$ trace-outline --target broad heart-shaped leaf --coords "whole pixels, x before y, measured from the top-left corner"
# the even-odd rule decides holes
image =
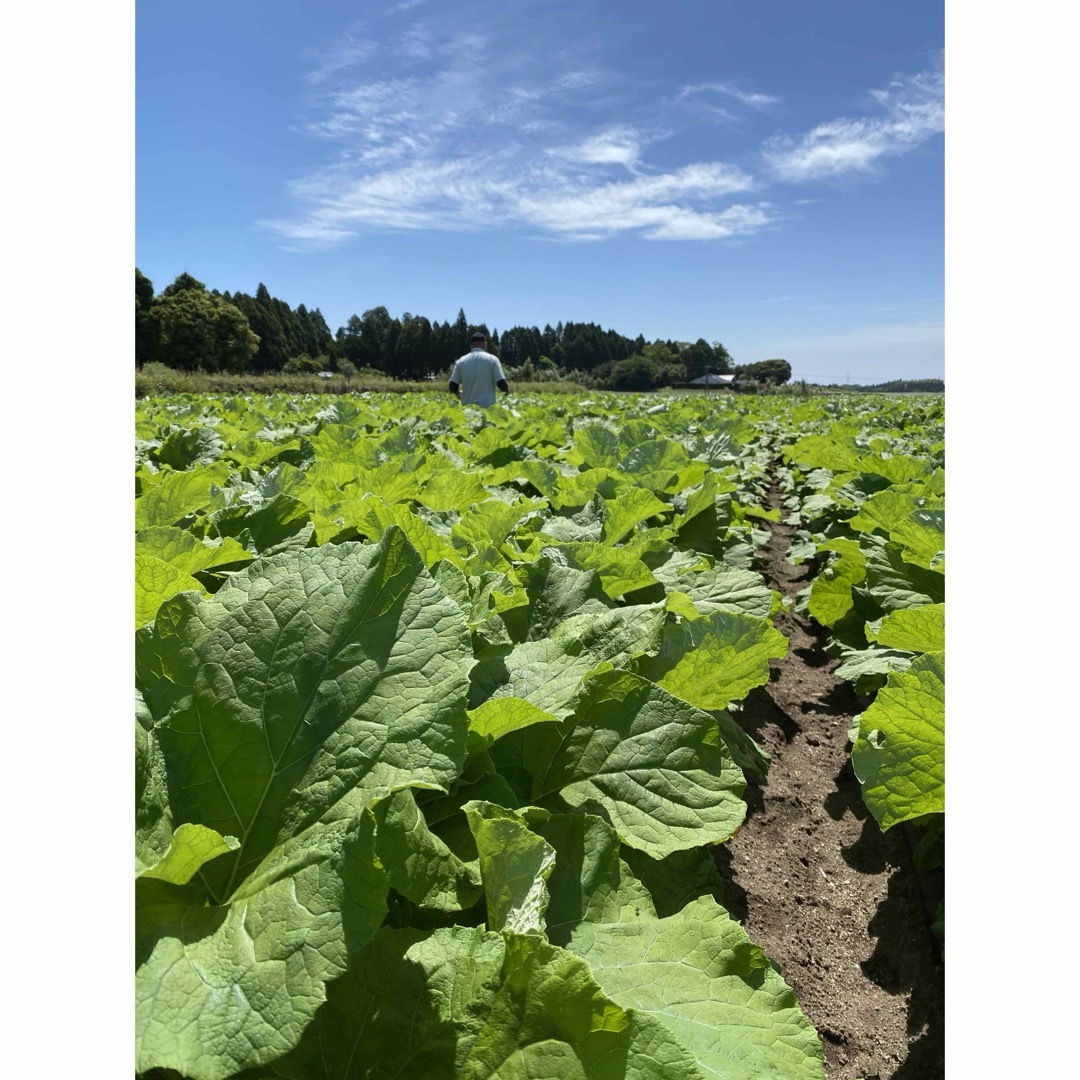
[[[219,434],[212,428],[203,426],[189,429],[181,428],[175,429],[163,439],[162,443],[151,455],[158,464],[165,464],[176,470],[185,470],[194,465],[205,465],[216,461],[222,454],[223,443]]]
[[[873,495],[862,503],[858,513],[848,521],[850,528],[868,532],[880,530],[892,540],[903,545],[907,560],[927,568],[944,568],[939,559],[944,547],[944,516],[943,499],[886,490]]]
[[[457,926],[437,930],[426,938],[413,930],[382,929],[370,946],[352,959],[348,972],[329,987],[328,998],[297,1048],[261,1075],[297,1080],[403,1080],[704,1080],[688,1051],[656,1020],[619,1008],[601,992],[587,965],[577,957],[538,938]]]
[[[586,542],[596,542],[600,540],[606,515],[604,499],[597,493],[582,509],[568,516],[554,515],[545,520],[541,528],[543,535],[563,543]]]
[[[655,584],[657,580],[638,555],[624,547],[615,547],[597,542],[575,542],[544,547],[541,552],[556,562],[579,570],[596,571],[599,576],[604,592],[613,600],[633,591]]]
[[[605,468],[594,468],[578,474],[559,476],[554,493],[547,495],[552,509],[565,513],[570,508],[580,509],[598,493],[604,499],[616,498],[633,486],[630,478]]]
[[[176,885],[150,877],[136,880],[136,1071],[165,1068],[202,1080],[221,1080],[239,1071],[275,1060],[295,1046],[324,999],[326,983],[345,972],[349,955],[370,941],[385,916],[387,883],[373,850],[373,821],[368,811],[347,822],[319,823],[275,849],[224,905],[209,904],[202,885]]]
[[[559,725],[538,724],[499,740],[491,751],[500,772],[523,767],[531,778],[530,801],[583,810],[601,808],[624,842],[658,859],[678,850],[721,842],[732,836],[745,817],[744,778],[726,746],[716,738],[715,719],[645,679],[625,671],[610,670],[588,679],[569,718]]]
[[[605,501],[605,515],[601,539],[603,543],[611,545],[618,543],[637,525],[658,514],[669,513],[674,509],[669,503],[665,503],[649,490],[635,487],[631,489],[618,499]]]
[[[245,564],[252,560],[252,553],[231,536],[207,543],[193,534],[174,527],[155,527],[136,533],[136,554],[150,555],[168,563],[178,570],[189,575],[216,567]]]
[[[622,1007],[654,1017],[691,1051],[703,1075],[731,1080],[823,1080],[822,1050],[818,1036],[797,1005],[793,993],[737,923],[709,897],[702,897],[668,918],[609,924],[580,923],[567,948],[584,959],[605,992]]]
[[[640,672],[689,703],[705,710],[724,710],[730,703],[740,701],[755,687],[767,684],[770,677],[769,660],[787,655],[788,640],[767,621],[753,616],[717,611],[706,618],[683,621],[676,625],[665,626],[662,649],[657,656],[645,658],[639,665]]]
[[[418,907],[453,912],[470,908],[480,897],[483,892],[477,868],[462,861],[429,828],[410,788],[406,788],[375,804],[373,811],[377,827],[377,853],[391,886]]]
[[[653,569],[653,573],[664,585],[670,597],[673,592],[685,594],[699,613],[707,615],[717,611],[736,612],[767,619],[771,614],[773,597],[761,574],[754,571],[731,567],[719,561],[713,568],[680,571],[679,560],[670,560],[668,564]]]
[[[493,697],[468,713],[470,733],[477,735],[490,743],[505,735],[536,723],[557,722],[558,718],[546,712],[530,702],[520,697]]]
[[[614,468],[622,452],[618,435],[614,430],[599,424],[591,424],[578,427],[574,435],[574,445],[588,468]]]
[[[168,563],[152,555],[135,554],[135,625],[136,629],[152,621],[164,601],[185,591],[191,591],[205,595],[207,590],[199,581]]]
[[[145,494],[136,500],[135,520],[136,530],[157,526],[172,526],[200,510],[221,508],[224,504],[223,496],[214,496],[215,489],[223,485],[231,470],[228,462],[218,461],[211,465],[201,466],[168,475]]]
[[[476,473],[448,469],[434,474],[415,497],[417,502],[436,511],[458,510],[490,498],[490,492],[485,489],[482,476]]]
[[[309,509],[299,500],[291,495],[279,494],[257,506],[237,505],[218,510],[209,517],[219,537],[235,537],[248,551],[265,556],[275,555],[288,550],[302,549],[308,545],[314,531]]]
[[[863,789],[863,798],[883,831],[898,823],[928,814],[944,812],[944,653],[927,653],[916,658],[905,672],[893,673],[859,720],[859,734],[851,753],[853,767]]]
[[[593,614],[578,615],[562,621],[546,639],[525,642],[510,649],[503,647],[487,650],[472,671],[468,705],[473,710],[492,698],[509,697],[524,699],[546,713],[561,718],[569,712],[585,677],[603,663],[626,667],[639,655],[659,648],[666,613],[662,604],[628,606]]]
[[[865,581],[861,586],[885,612],[944,602],[945,584],[944,575],[940,572],[922,567],[905,559],[903,546],[876,536],[866,536],[862,543],[865,562]]]
[[[451,536],[456,547],[482,552],[489,547],[496,548],[503,544],[510,533],[522,518],[545,505],[542,501],[525,498],[518,499],[509,504],[497,498],[489,498],[468,508],[461,518],[451,529]]]
[[[528,603],[500,613],[513,641],[545,639],[559,623],[574,615],[598,613],[612,607],[613,603],[603,590],[596,570],[579,570],[559,563],[546,555],[531,563],[527,563],[515,570],[527,597]]]
[[[215,861],[206,880],[213,896],[220,902],[273,847],[317,821],[353,814],[375,794],[408,785],[447,786],[457,778],[465,757],[467,676],[472,663],[467,628],[459,607],[441,592],[400,530],[391,527],[378,545],[347,544],[274,555],[237,574],[211,599],[184,594],[164,605],[152,632],[137,638],[137,667],[166,766],[173,820],[199,823],[242,840],[238,853]]]
[[[528,827],[517,813],[488,802],[470,800],[463,808],[476,844],[487,907],[488,928],[492,930],[508,930],[524,934],[543,934],[543,916],[550,901],[546,883],[555,863],[555,850]]]
[[[448,558],[455,563],[459,561],[450,542],[437,534],[422,518],[405,506],[387,503],[377,495],[366,495],[360,500],[352,504],[352,519],[345,524],[353,524],[364,534],[374,539],[378,539],[395,526],[403,530],[409,541],[420,554],[426,567],[431,568],[442,559]]]
[[[945,650],[945,627],[944,604],[930,604],[912,608],[898,609],[885,617],[876,633],[867,632],[868,638],[890,648],[918,652],[939,652]]]
[[[180,885],[187,884],[205,863],[218,856],[237,849],[240,842],[234,837],[223,837],[215,831],[204,826],[186,823],[179,826],[173,834],[168,849],[162,858],[150,866],[138,871],[138,877],[154,878]]]
[[[649,891],[635,876],[620,855],[620,842],[615,830],[599,816],[583,813],[561,814],[527,806],[518,813],[532,830],[550,844],[555,853],[554,869],[546,882],[551,899],[545,914],[545,927],[548,938],[554,944],[565,945],[572,930],[580,921],[617,922],[656,915]]]
[[[819,551],[835,552],[838,556],[825,567],[814,580],[808,605],[809,612],[822,626],[833,627],[853,607],[852,586],[862,581],[866,575],[866,555],[856,540],[839,538],[817,546]]]

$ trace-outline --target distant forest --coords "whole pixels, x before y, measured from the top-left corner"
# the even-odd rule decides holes
[[[451,324],[407,312],[395,319],[382,305],[352,316],[333,333],[318,307],[309,309],[302,302],[295,310],[260,283],[254,294],[212,291],[186,271],[156,295],[152,281],[135,268],[136,367],[156,362],[178,371],[299,374],[329,371],[348,375],[375,373],[400,380],[420,381],[445,376],[457,358],[469,351],[469,334],[481,329],[510,378],[533,382],[575,381],[591,387],[633,391],[684,385],[706,374],[734,374],[741,388],[755,388],[762,382],[778,386],[791,380],[791,367],[786,360],[775,358],[737,366],[721,342],[631,338],[593,323],[559,322],[556,326],[499,328],[469,321],[462,309]],[[902,392],[944,390],[941,380],[914,380],[867,387],[846,386],[838,389]]]
[[[291,307],[260,283],[254,295],[211,290],[185,271],[157,295],[152,282],[136,268],[136,366],[157,362],[182,371],[279,373],[333,371],[350,375],[368,370],[404,380],[423,380],[447,374],[456,358],[469,351],[469,335],[477,329],[488,335],[489,349],[500,357],[509,376],[534,381],[576,380],[617,389],[644,389],[683,384],[706,373],[743,375],[749,380],[781,383],[790,378],[790,366],[781,359],[737,367],[721,342],[634,339],[592,323],[560,322],[555,326],[504,328],[470,322],[462,309],[453,323],[428,320],[426,316],[407,313],[396,319],[382,305],[352,316],[333,333],[319,308]]]

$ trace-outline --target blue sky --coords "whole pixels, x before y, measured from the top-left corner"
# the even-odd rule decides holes
[[[185,269],[214,288],[253,292],[260,281],[288,303],[320,307],[333,330],[371,306],[453,320],[458,310],[493,327],[591,320],[630,336],[722,341],[738,363],[783,355],[799,378],[861,382],[943,375],[943,5],[865,0],[667,3],[536,0],[499,5],[415,0],[383,5],[256,0],[170,5],[144,2],[136,5],[136,263],[159,290]]]

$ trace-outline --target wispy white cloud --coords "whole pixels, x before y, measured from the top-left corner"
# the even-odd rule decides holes
[[[443,25],[433,18],[413,23],[398,35],[394,76],[358,79],[343,61],[336,70],[323,61],[324,78],[306,132],[339,145],[335,159],[289,186],[301,210],[294,218],[263,223],[291,244],[332,245],[366,230],[419,230],[479,231],[508,226],[560,239],[588,240],[629,232],[653,240],[717,239],[748,235],[772,223],[776,214],[766,202],[746,197],[758,187],[748,173],[723,161],[705,160],[662,166],[650,160],[649,148],[668,135],[653,122],[638,126],[621,119],[613,102],[630,82],[623,74],[605,68],[581,45],[550,54],[540,69],[488,24],[474,31]]]
[[[428,6],[422,19],[401,22],[380,54],[358,24],[339,46],[320,55],[310,76],[313,112],[303,130],[333,147],[333,157],[289,186],[298,208],[295,216],[264,223],[292,244],[331,245],[371,229],[477,231],[509,227],[559,239],[587,240],[627,233],[654,240],[720,239],[750,235],[791,216],[763,196],[765,181],[800,181],[871,169],[885,155],[902,152],[942,129],[941,69],[895,80],[867,97],[878,115],[823,123],[800,137],[776,135],[761,147],[759,177],[707,151],[688,161],[660,148],[680,126],[672,107],[703,109],[713,118],[747,114],[769,109],[781,99],[730,80],[685,85],[675,93],[647,95],[625,71],[605,65],[602,51],[580,41],[547,50],[544,65],[534,64],[535,44],[516,22],[489,17],[470,28]],[[356,66],[369,60],[369,70],[360,75]]]
[[[766,167],[777,179],[796,183],[854,172],[865,172],[873,169],[883,157],[905,152],[944,130],[944,70],[940,66],[912,76],[895,77],[885,89],[872,91],[870,97],[883,111],[885,115],[852,119],[843,118],[820,124],[801,137],[775,136],[766,143],[763,152]]]
[[[637,165],[642,147],[642,138],[634,129],[624,126],[618,126],[589,137],[582,142],[571,146],[549,148],[548,153],[587,164],[613,164],[622,165],[631,170]]]
[[[774,220],[767,203],[737,204],[715,209],[715,202],[752,189],[752,180],[738,170],[719,164],[691,165],[670,173],[599,185],[587,176],[575,178],[556,162],[523,171],[508,153],[486,152],[451,161],[411,162],[406,168],[378,170],[351,180],[342,169],[308,178],[293,185],[293,193],[311,207],[302,221],[268,223],[288,239],[321,244],[337,242],[364,229],[481,231],[514,223],[568,239],[595,239],[630,231],[652,240],[718,239],[753,233]]]
[[[341,41],[324,50],[310,52],[307,58],[315,62],[315,67],[305,76],[308,82],[318,84],[326,82],[335,76],[363,62],[375,54],[377,50],[377,42],[354,31],[346,34]]]
[[[709,82],[690,86],[683,86],[676,97],[677,101],[703,98],[708,99],[717,94],[734,99],[746,106],[756,109],[763,109],[779,103],[782,99],[777,96],[768,94],[743,90],[731,82]]]
[[[401,0],[401,2],[393,5],[386,10],[384,14],[390,16],[406,12],[415,8],[426,2],[426,0]]]

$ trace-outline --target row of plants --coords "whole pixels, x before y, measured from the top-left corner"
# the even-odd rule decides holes
[[[763,776],[769,758],[737,724],[737,706],[788,646],[770,621],[779,601],[751,566],[762,530],[769,450],[760,437],[754,401],[528,398],[481,413],[428,397],[418,418],[414,400],[392,397],[189,396],[140,402],[137,417],[136,520],[137,635],[137,1069],[145,1075],[194,1077],[439,1076],[821,1077],[821,1044],[777,970],[727,913],[709,847],[730,838],[745,817],[745,776]]]
[[[943,401],[939,396],[891,400],[853,398],[807,407],[792,415],[802,422],[783,436],[779,478],[785,497],[786,521],[798,526],[790,557],[795,564],[812,559],[818,570],[800,600],[799,608],[829,631],[829,650],[842,660],[834,673],[850,683],[865,706],[850,734],[852,764],[866,804],[883,832],[901,824],[917,835],[916,865],[927,871],[944,863],[944,651],[945,647],[944,456]],[[935,930],[944,934],[943,908],[939,908]]]
[[[911,587],[944,581],[933,535],[943,491],[939,407],[932,401],[899,401],[518,395],[483,413],[435,396],[179,395],[139,401],[136,425],[137,1071],[149,1078],[421,1076],[470,1077],[822,1077],[821,1045],[776,967],[728,914],[710,848],[730,838],[745,818],[745,779],[763,780],[770,759],[738,724],[739,705],[788,646],[771,621],[781,601],[752,567],[777,512],[762,507],[777,452],[788,520],[800,526],[792,558],[821,560],[821,572],[799,604],[830,629],[846,676],[875,701],[861,716],[853,754],[869,805],[885,829],[899,821],[934,821],[933,790],[897,810],[897,760],[907,761],[895,714],[912,700],[921,709],[944,662],[934,634],[940,597]]]

